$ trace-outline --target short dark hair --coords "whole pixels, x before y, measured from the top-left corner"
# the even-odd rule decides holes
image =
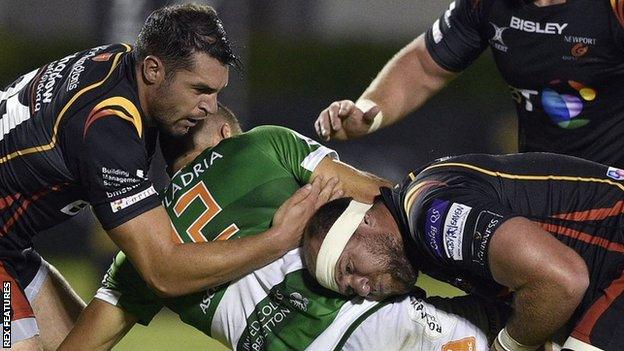
[[[242,128],[240,122],[232,110],[225,105],[218,101],[218,111],[216,115],[224,119],[229,125],[232,131],[232,134],[235,135],[242,133]]]
[[[218,17],[216,12],[211,6],[196,4],[179,4],[160,8],[152,12],[146,20],[137,38],[135,46],[135,57],[139,62],[149,55],[155,55],[163,61],[167,69],[167,75],[181,69],[189,69],[195,65],[191,55],[196,52],[203,52],[219,60],[222,64],[240,68],[240,61],[233,51],[221,21]]]
[[[329,230],[335,222],[344,212],[353,198],[349,197],[334,199],[320,207],[307,223],[303,232],[303,245],[304,261],[308,269],[314,277],[316,273],[310,270],[316,265],[316,257],[311,257],[309,244],[311,240],[316,240],[323,241]]]
[[[211,121],[210,119],[225,121],[230,127],[233,135],[237,135],[243,132],[238,120],[234,113],[224,105],[218,102],[218,112],[214,114],[209,115],[207,119],[200,121],[198,125],[190,129],[188,133],[182,136],[174,136],[163,133],[159,134],[161,152],[167,164],[170,165],[174,162],[176,158],[185,154],[197,147],[195,136],[199,133],[209,132],[206,129]]]

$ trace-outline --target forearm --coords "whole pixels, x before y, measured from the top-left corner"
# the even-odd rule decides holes
[[[509,335],[518,342],[525,345],[540,345],[547,341],[551,336],[567,322],[582,299],[584,289],[567,289],[559,284],[550,284],[546,283],[524,287],[514,293],[513,312],[506,325]]]
[[[352,197],[356,200],[361,202],[372,203],[374,198],[380,194],[380,187],[392,187],[392,183],[373,174],[359,170],[338,160],[334,160],[326,156],[319,164],[313,173],[311,180],[321,175],[324,179],[337,178],[339,188],[343,190],[345,197]]]
[[[518,343],[529,346],[542,344],[554,333],[567,322],[584,295],[589,283],[589,274],[584,260],[573,250],[559,241],[536,224],[523,217],[516,217],[507,220],[497,229],[491,239],[488,253],[491,272],[497,282],[510,288],[514,293],[511,316],[507,323],[506,330],[510,337]]]
[[[445,71],[434,62],[427,50],[423,34],[409,44],[397,53],[385,66],[362,95],[360,99],[367,99],[376,103],[380,108],[383,115],[383,120],[381,126],[391,125],[403,118],[409,113],[420,107],[431,97],[435,94],[449,81],[455,76],[453,73]]]
[[[257,235],[238,239],[200,243],[187,243],[175,245],[162,257],[154,259],[158,261],[151,264],[158,267],[156,271],[150,274],[157,277],[149,283],[160,295],[169,296],[178,296],[214,287],[243,276],[277,259],[287,252],[289,247],[278,238],[277,229],[271,228],[265,232]]]
[[[59,351],[98,350],[110,350],[121,340],[136,323],[136,319],[133,315],[126,313],[120,308],[95,298],[89,304],[83,311],[73,328],[58,349]]]

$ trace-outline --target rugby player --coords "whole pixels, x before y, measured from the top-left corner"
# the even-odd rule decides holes
[[[514,311],[497,340],[508,350],[533,350],[562,326],[573,330],[565,345],[572,350],[621,350],[624,343],[622,336],[624,292],[623,276],[624,260],[624,171],[574,157],[544,153],[528,153],[498,156],[476,154],[441,159],[410,175],[404,182],[392,189],[384,188],[372,207],[345,199],[336,200],[322,207],[310,220],[304,233],[304,250],[308,267],[324,286],[346,295],[354,294],[375,299],[408,291],[414,282],[408,279],[415,267],[436,278],[450,283],[470,293],[509,300]],[[393,263],[402,255],[411,261],[412,268]]]
[[[135,323],[148,324],[157,312],[166,307],[178,314],[181,320],[235,350],[330,350],[334,349],[359,350],[488,350],[488,336],[494,336],[502,324],[505,313],[472,297],[453,299],[433,299],[433,306],[416,290],[406,297],[379,302],[355,298],[349,301],[336,294],[330,294],[315,283],[304,268],[298,248],[272,263],[242,278],[204,292],[172,299],[164,299],[156,295],[143,280],[123,253],[119,253],[103,281],[103,285],[63,344],[60,350],[98,350],[112,348]],[[289,129],[273,126],[261,126],[242,134],[234,117],[227,109],[221,107],[221,113],[203,122],[191,132],[187,142],[165,140],[162,146],[173,176],[163,200],[177,234],[174,240],[181,242],[192,242],[230,240],[234,242],[267,230],[274,212],[299,186],[321,176],[338,175],[347,193],[357,195],[371,203],[380,186],[388,183],[369,175],[364,174],[335,160],[336,153]],[[226,264],[229,257],[220,257]]]
[[[245,245],[216,247],[212,244],[183,245],[170,240],[173,234],[169,219],[147,175],[159,130],[165,134],[182,135],[217,109],[217,94],[226,86],[230,67],[238,64],[220,20],[212,7],[188,4],[160,8],[148,17],[137,39],[135,48],[125,44],[106,45],[75,53],[26,74],[0,92],[1,137],[0,142],[0,277],[11,286],[11,338],[2,344],[17,349],[56,349],[71,327],[84,305],[56,270],[40,258],[32,247],[32,237],[39,232],[71,217],[90,204],[103,227],[118,246],[126,253],[147,283],[162,295],[179,295],[198,291],[224,282],[267,264],[298,245],[300,238],[297,226],[303,224],[305,211],[312,211],[320,187],[301,190],[309,195],[293,205],[294,212],[288,224],[275,227],[265,233],[245,240]],[[231,259],[227,270],[219,265],[219,254]]]
[[[352,139],[373,132],[378,128],[392,125],[420,107],[476,59],[486,48],[490,48],[498,69],[510,88],[519,120],[519,151],[544,151],[571,155],[624,168],[624,139],[621,132],[624,128],[624,91],[621,87],[624,82],[624,0],[455,0],[430,29],[405,47],[392,58],[356,102],[347,100],[337,101],[321,112],[315,123],[316,132],[323,138]]]

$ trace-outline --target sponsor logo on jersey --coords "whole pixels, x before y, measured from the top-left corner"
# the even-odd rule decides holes
[[[32,112],[38,112],[41,108],[42,104],[46,104],[50,102],[54,95],[54,89],[57,81],[62,79],[65,70],[69,61],[73,59],[79,53],[75,53],[59,60],[48,64],[44,72],[41,76],[35,90],[34,111]]]
[[[104,62],[110,60],[110,58],[115,54],[113,53],[103,53],[101,54],[96,56],[92,58],[92,61],[100,62]]]
[[[309,300],[301,294],[298,292],[294,292],[289,295],[289,300],[292,305],[301,310],[305,312],[307,312],[308,308]]]
[[[442,347],[442,351],[477,351],[476,340],[475,336],[471,336],[459,340],[455,340],[445,344]]]
[[[110,188],[114,188],[114,191],[106,191],[107,198],[110,198],[122,195],[136,188],[145,179],[137,177],[124,170],[112,168],[103,167],[101,168],[103,185]]]
[[[548,87],[544,88],[541,92],[537,91],[517,88],[510,86],[512,97],[518,104],[525,103],[525,109],[530,112],[534,110],[534,99],[539,99],[544,112],[548,115],[553,123],[564,129],[575,129],[587,125],[590,121],[589,119],[579,118],[587,103],[595,100],[597,96],[596,90],[579,82],[571,80],[561,80],[557,79],[550,82]]]
[[[575,61],[584,56],[588,53],[591,46],[596,44],[597,40],[594,38],[574,36],[570,35],[566,35],[564,38],[564,42],[571,44],[570,53],[562,56],[562,59],[568,61]]]
[[[502,52],[507,52],[508,48],[504,42],[503,39],[503,34],[505,30],[509,28],[510,27],[499,27],[495,24],[491,22],[490,23],[494,30],[492,37],[489,41],[490,45],[494,48]]]
[[[454,260],[463,260],[462,249],[463,236],[465,224],[472,207],[458,203],[453,203],[449,208],[444,225],[444,247],[447,257],[451,258]]]
[[[206,293],[199,306],[203,313],[204,314],[206,314],[215,295],[218,290],[218,288],[211,288],[206,291]]]
[[[586,44],[580,43],[578,43],[574,45],[571,50],[571,54],[572,56],[577,58],[583,56],[588,52],[589,48]]]
[[[437,310],[428,311],[428,307],[422,299],[412,296],[410,296],[410,307],[408,310],[408,315],[411,320],[423,327],[423,336],[429,340],[436,340],[443,336],[445,332],[443,325],[448,325],[448,318],[440,313],[434,314]]]
[[[153,195],[157,193],[156,192],[152,185],[148,188],[136,194],[120,199],[114,201],[110,203],[111,209],[113,213],[115,213],[126,208],[143,200]]]
[[[282,327],[283,323],[291,318],[293,310],[281,302],[284,298],[284,294],[278,289],[271,293],[271,299],[265,299],[257,305],[253,313],[247,319],[247,326],[240,338],[237,349],[242,350],[264,350],[266,347],[267,338],[272,334],[277,332]]]
[[[432,204],[431,207],[427,210],[425,224],[425,235],[428,246],[433,250],[434,254],[441,258],[443,257],[442,248],[442,226],[443,222],[442,218],[447,212],[449,205],[449,201],[442,201],[435,199]]]
[[[66,91],[68,92],[78,87],[80,77],[82,73],[85,69],[84,64],[86,60],[94,56],[98,52],[107,47],[108,46],[101,46],[92,49],[86,54],[76,61],[73,65],[71,70],[69,74],[69,80],[67,84],[67,88]]]
[[[624,180],[624,170],[617,168],[613,167],[609,167],[607,171],[607,176],[612,179],[620,181],[620,180]]]
[[[497,227],[501,223],[502,216],[492,212],[485,210],[480,212],[477,218],[473,236],[472,251],[472,261],[477,264],[482,266],[486,266],[487,248],[492,235]]]
[[[529,20],[525,20],[514,16],[512,16],[510,22],[509,27],[522,31],[530,33],[551,34],[556,34],[561,35],[566,27],[568,26],[568,23],[563,23],[549,22],[545,23],[535,22]]]
[[[60,211],[70,216],[73,216],[77,214],[84,208],[89,205],[89,203],[82,200],[77,200],[73,202],[72,202],[61,209]]]

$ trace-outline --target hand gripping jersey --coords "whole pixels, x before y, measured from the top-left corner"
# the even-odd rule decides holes
[[[22,249],[29,246],[33,235],[76,214],[90,202],[105,229],[113,228],[141,213],[159,205],[158,197],[147,177],[147,171],[156,140],[155,130],[148,127],[139,103],[132,50],[127,44],[98,47],[76,53],[48,64],[19,78],[0,93],[0,233],[3,249]]]
[[[147,286],[121,252],[108,272],[96,297],[116,305],[139,318],[140,323],[147,324],[162,307],[166,306],[181,316],[181,320],[236,350],[285,350],[380,349],[467,350],[487,350],[486,333],[475,326],[502,325],[490,321],[498,313],[488,313],[487,306],[475,302],[467,307],[466,301],[453,303],[443,300],[438,302],[446,308],[439,310],[415,296],[381,303],[360,300],[348,301],[321,288],[304,269],[299,249],[290,252],[276,261],[238,280],[204,292],[172,299],[160,299]],[[325,156],[336,157],[335,153],[311,140],[285,128],[265,126],[223,141],[215,147],[204,152],[174,176],[163,200],[178,235],[176,239],[185,242],[233,239],[262,232],[269,228],[274,212],[294,191],[307,182],[316,166]],[[461,347],[444,349],[443,345],[453,342]],[[462,313],[471,318],[465,319],[449,313]],[[368,326],[362,330],[355,326]],[[383,322],[387,327],[380,331]]]
[[[410,244],[411,260],[424,272],[455,285],[469,292],[491,297],[504,295],[505,289],[493,281],[488,260],[488,248],[497,228],[509,218],[520,216],[527,218],[576,251],[586,262],[590,275],[590,286],[571,321],[576,321],[575,336],[588,343],[598,342],[597,346],[609,350],[618,350],[624,341],[614,333],[624,322],[621,313],[624,302],[624,192],[624,171],[573,157],[544,153],[528,153],[499,156],[474,154],[442,159],[409,176],[404,183],[391,191],[386,188],[383,192],[385,202],[391,210]]]
[[[537,8],[531,1],[513,0],[456,0],[426,34],[426,42],[429,53],[440,66],[451,71],[460,71],[468,66],[489,46],[499,70],[510,88],[519,116],[519,151],[546,151],[572,155],[624,168],[624,157],[621,151],[624,147],[624,139],[621,132],[624,128],[624,10],[624,0],[568,0],[563,4]]]

